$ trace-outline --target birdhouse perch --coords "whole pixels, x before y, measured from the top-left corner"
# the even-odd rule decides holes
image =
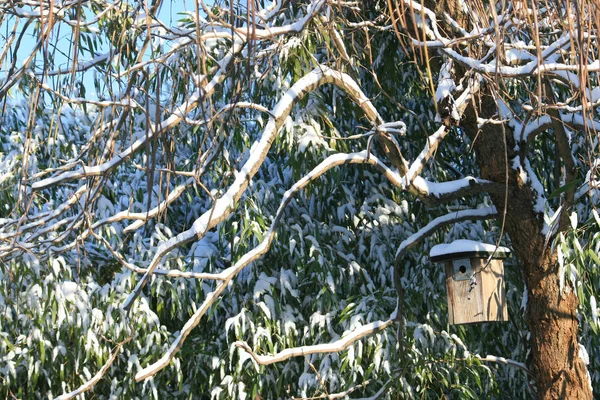
[[[432,262],[445,264],[449,324],[454,325],[498,321],[508,321],[508,316],[504,285],[504,268],[502,260],[510,255],[509,248],[467,240],[458,240],[448,244],[435,245],[430,252],[430,258]]]

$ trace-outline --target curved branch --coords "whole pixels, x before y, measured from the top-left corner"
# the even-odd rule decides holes
[[[242,42],[236,41],[227,55],[221,60],[219,69],[213,77],[211,81],[202,88],[197,89],[193,95],[183,104],[179,106],[176,110],[155,129],[150,129],[147,134],[138,139],[129,147],[115,156],[113,159],[102,164],[94,166],[85,166],[75,171],[71,171],[65,172],[57,176],[44,179],[31,185],[33,190],[40,190],[60,183],[67,180],[81,179],[91,176],[97,176],[104,175],[117,167],[145,145],[145,143],[154,139],[181,122],[190,111],[197,107],[200,102],[204,100],[213,93],[217,85],[221,83],[226,77],[225,73],[227,69],[232,62],[235,54],[242,50],[243,46]]]
[[[488,355],[484,357],[478,355],[473,356],[477,358],[481,361],[499,363],[515,367],[520,369],[529,375],[530,371],[529,370],[524,363],[502,357],[495,356],[491,355]]]
[[[397,264],[401,260],[407,250],[418,244],[424,239],[430,236],[445,226],[458,222],[469,220],[482,220],[494,218],[498,215],[496,208],[492,206],[478,209],[472,209],[462,210],[444,215],[436,218],[403,241],[401,243],[396,252],[395,260]]]
[[[45,226],[54,219],[56,219],[80,201],[81,197],[86,193],[88,189],[87,185],[82,185],[78,190],[61,205],[51,212],[34,215],[35,219],[31,220],[28,218],[23,219],[23,225],[17,227],[15,231],[6,233],[2,232],[7,225],[7,224],[0,225],[0,241],[10,239],[24,234],[24,233],[37,227]],[[8,221],[10,225],[13,221]]]
[[[320,12],[321,8],[326,4],[326,0],[313,0],[311,3],[304,17],[300,20],[294,23],[279,27],[271,27],[267,29],[248,29],[248,27],[243,27],[235,28],[236,33],[243,36],[247,36],[250,31],[252,35],[252,39],[266,39],[285,34],[297,33],[302,31],[307,23],[316,15]]]
[[[406,175],[406,186],[409,186],[417,178],[424,168],[427,163],[435,153],[439,145],[445,137],[450,131],[446,126],[442,125],[438,130],[427,138],[427,141],[423,149],[419,155],[411,165]],[[479,90],[480,85],[479,80],[475,79],[473,80],[469,80],[469,85],[454,102],[454,106],[459,116],[462,117],[473,95],[475,95]]]
[[[360,327],[339,339],[335,341],[324,344],[297,347],[293,348],[289,348],[275,354],[269,355],[257,355],[245,341],[236,341],[233,345],[243,349],[250,354],[254,361],[261,365],[267,365],[286,360],[293,357],[310,355],[311,354],[341,352],[358,340],[366,336],[383,330],[393,324],[394,319],[391,318],[385,321],[376,321]]]
[[[195,221],[191,228],[164,242],[159,245],[145,275],[141,279],[135,289],[126,300],[123,306],[125,310],[129,310],[133,302],[139,295],[147,283],[154,270],[159,264],[164,256],[174,249],[191,242],[202,238],[209,230],[213,228],[226,218],[231,213],[254,176],[264,161],[279,130],[283,125],[293,106],[307,94],[327,83],[334,84],[342,89],[360,106],[371,121],[382,120],[376,109],[357,84],[349,75],[336,71],[326,66],[319,66],[295,83],[284,95],[274,108],[260,140],[254,144],[250,152],[249,158],[236,175],[235,180],[224,194],[216,200],[214,206]]]

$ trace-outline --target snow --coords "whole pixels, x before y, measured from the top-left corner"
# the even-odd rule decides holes
[[[24,185],[30,188],[38,180],[49,178],[52,185],[61,184],[38,194],[30,209],[26,209],[22,220],[14,214],[4,221],[0,238],[7,238],[5,248],[13,244],[9,236],[20,229],[26,239],[42,230],[55,228],[36,237],[48,243],[74,225],[74,234],[66,237],[70,241],[73,238],[77,241],[71,249],[65,247],[64,258],[68,261],[59,264],[52,253],[43,263],[31,264],[24,259],[29,274],[32,270],[34,274],[18,276],[21,261],[0,269],[0,277],[15,273],[15,290],[0,293],[0,313],[7,318],[1,319],[0,326],[17,326],[21,330],[15,334],[9,331],[6,344],[0,339],[0,353],[5,354],[13,348],[26,353],[28,350],[33,358],[38,354],[35,341],[39,339],[38,330],[31,333],[30,348],[19,348],[24,339],[17,339],[20,332],[26,333],[28,320],[36,323],[53,322],[48,334],[41,327],[47,348],[51,349],[54,365],[42,363],[40,369],[29,361],[29,370],[25,371],[28,362],[12,353],[12,376],[17,377],[15,370],[33,377],[38,371],[43,380],[57,375],[58,365],[70,366],[65,361],[74,360],[78,376],[63,384],[64,391],[79,380],[91,377],[99,367],[94,361],[105,359],[114,344],[112,341],[131,335],[132,330],[136,335],[121,357],[125,362],[131,356],[128,373],[113,379],[114,367],[106,376],[106,383],[112,380],[113,392],[105,397],[118,397],[117,387],[125,396],[131,386],[131,374],[140,372],[136,377],[150,377],[143,385],[136,386],[140,397],[164,396],[165,386],[163,381],[177,383],[182,396],[189,390],[190,382],[181,385],[180,363],[186,363],[186,354],[177,354],[187,336],[188,347],[206,346],[207,351],[196,355],[199,361],[192,364],[211,367],[211,351],[218,347],[227,347],[239,335],[255,340],[254,347],[261,354],[299,344],[325,343],[319,347],[303,346],[296,354],[299,358],[281,366],[280,372],[290,378],[288,396],[298,395],[293,393],[304,370],[320,393],[327,386],[330,389],[344,389],[353,384],[352,373],[359,378],[365,374],[361,373],[361,352],[369,358],[373,357],[375,379],[384,379],[373,383],[370,394],[394,395],[386,392],[386,376],[378,368],[387,369],[388,378],[396,367],[390,367],[390,353],[394,354],[395,328],[372,333],[363,324],[379,319],[382,312],[389,312],[396,302],[393,285],[390,283],[392,254],[389,254],[389,243],[402,239],[418,229],[417,233],[402,242],[399,252],[429,236],[427,233],[457,220],[495,218],[498,212],[492,207],[488,195],[454,201],[448,209],[454,212],[436,218],[424,226],[432,218],[428,212],[440,212],[419,206],[415,209],[408,201],[414,201],[399,190],[390,191],[381,174],[398,184],[398,176],[369,153],[338,154],[328,158],[329,151],[321,147],[318,152],[307,151],[302,156],[302,164],[282,170],[288,152],[271,151],[271,143],[281,144],[277,135],[286,135],[284,145],[292,147],[289,156],[312,146],[322,146],[332,142],[320,143],[321,134],[317,123],[314,128],[298,131],[298,121],[307,121],[296,117],[306,111],[296,105],[298,98],[314,91],[321,84],[336,86],[308,95],[308,106],[315,108],[319,95],[331,96],[333,104],[337,104],[337,113],[329,108],[316,110],[319,122],[330,117],[333,126],[352,122],[335,120],[347,116],[342,108],[349,102],[348,97],[357,102],[356,123],[360,118],[368,135],[378,131],[397,135],[399,143],[408,149],[404,154],[414,160],[402,189],[418,189],[434,197],[463,192],[474,184],[485,186],[486,182],[470,176],[451,182],[432,182],[441,168],[430,160],[445,156],[447,148],[435,150],[449,130],[433,128],[424,149],[413,148],[413,120],[410,125],[411,135],[406,135],[406,126],[401,123],[377,121],[377,111],[361,91],[361,87],[347,76],[324,67],[314,70],[294,85],[292,74],[277,65],[285,51],[305,45],[306,39],[316,31],[305,31],[291,37],[273,37],[286,31],[303,30],[312,16],[336,12],[334,5],[324,1],[308,1],[287,8],[268,24],[249,18],[241,23],[254,23],[259,34],[270,35],[269,43],[261,42],[258,35],[251,46],[239,45],[247,53],[240,58],[258,61],[254,63],[254,75],[249,75],[253,79],[269,71],[273,76],[264,76],[265,91],[249,82],[249,93],[241,93],[240,100],[248,100],[247,94],[256,101],[264,101],[270,107],[276,104],[275,112],[254,109],[263,113],[264,124],[256,122],[256,115],[239,116],[251,128],[243,134],[243,149],[229,148],[226,141],[222,153],[224,167],[231,172],[217,189],[213,177],[220,174],[221,163],[217,162],[207,174],[198,173],[193,179],[188,169],[194,168],[194,160],[204,154],[204,148],[177,149],[175,167],[183,174],[173,178],[164,188],[156,185],[152,193],[158,194],[150,199],[148,208],[161,202],[166,207],[170,201],[177,199],[180,193],[185,194],[173,206],[185,205],[184,221],[178,213],[163,214],[164,218],[159,221],[169,225],[175,235],[152,233],[153,220],[149,229],[124,236],[123,228],[132,222],[126,233],[142,226],[157,215],[161,207],[156,206],[147,214],[144,195],[145,171],[131,171],[131,182],[124,182],[133,165],[145,165],[143,145],[118,168],[110,162],[121,162],[119,155],[129,147],[147,139],[143,130],[123,131],[112,144],[115,147],[96,158],[93,151],[78,157],[81,147],[65,127],[59,130],[53,150],[62,146],[74,149],[65,157],[57,151],[49,163],[40,162],[40,168],[52,168],[38,175],[23,173]],[[187,107],[193,107],[194,98],[174,98],[165,105],[165,114],[177,108],[175,101],[185,104],[165,121],[173,125],[186,111],[189,118],[196,118],[201,132],[208,123],[220,124],[213,110],[224,110],[227,94],[236,82],[226,83],[218,98],[210,98],[208,91],[220,83],[219,67],[225,69],[226,64],[238,59],[229,54],[220,60],[213,58],[210,63],[215,68],[205,71],[206,76],[196,76],[197,86],[202,80],[217,76],[203,91],[201,100],[211,104],[207,114]],[[98,251],[102,244],[87,236],[92,231],[106,239],[136,269],[115,275],[112,283],[91,289],[88,275],[79,275],[80,268],[87,267],[74,262],[81,254],[94,256],[101,264],[108,254],[106,251]],[[246,388],[239,380],[239,371],[248,368],[244,361],[251,357],[247,352],[228,361],[226,351],[220,353],[225,359],[214,358],[213,371],[209,371],[212,381],[208,384],[207,394],[214,388],[226,397],[244,397]],[[522,94],[509,91],[498,96],[511,96],[510,107],[499,99],[499,115],[485,122],[496,123],[499,117],[512,127],[518,126],[520,120],[527,121],[526,127],[515,129],[515,134],[525,134],[518,139],[530,139],[552,121],[547,116],[535,119],[538,114],[524,115],[531,110],[522,107]],[[145,271],[132,263],[148,265],[148,272],[143,279],[167,270],[167,264],[195,271],[207,271],[201,280],[161,277],[152,278],[155,285],[137,300],[129,315],[126,315],[118,307],[136,282],[136,274]],[[485,64],[477,62],[477,68],[492,68],[498,60],[492,58],[504,51],[510,67],[529,67],[531,62],[538,63],[532,44],[511,48],[509,42],[513,26],[506,30],[506,43],[496,50],[492,41]],[[331,195],[319,192],[321,183],[330,182],[322,178],[315,189],[309,185],[318,177],[335,166],[344,170],[335,172],[349,179],[348,164],[371,164],[360,168],[361,174],[376,183],[356,182],[352,188],[338,188]],[[169,30],[165,37],[186,34],[173,47],[187,52],[189,49],[193,59],[194,50],[211,47],[209,56],[223,57],[228,40],[198,37],[199,46],[195,46],[196,30]],[[79,209],[86,204],[87,193],[79,196],[72,194],[78,188],[84,193],[87,189],[87,172],[102,174],[104,189],[90,192],[98,202],[87,202],[87,207],[95,207],[88,215],[94,225],[87,228]],[[428,275],[431,271],[420,269],[416,275],[407,272],[402,280],[408,295],[424,291],[426,295],[437,282]],[[450,237],[486,239],[500,230],[497,224],[490,230],[486,224],[459,224],[451,230]],[[0,179],[19,179],[18,164],[22,152],[10,152],[10,147],[0,155]],[[135,70],[161,65],[163,59],[176,64],[163,64],[175,73],[185,65],[186,53],[178,51],[167,56],[144,61],[131,67]],[[449,61],[440,72],[437,98],[445,98],[460,90],[452,80]],[[422,302],[425,312],[420,316],[427,321],[438,322],[439,310],[434,309],[439,297],[435,292],[432,296],[407,298],[410,301]],[[238,223],[239,219],[253,218],[257,209],[262,228],[273,221],[267,232],[250,237],[244,224]],[[111,125],[108,122],[99,128],[102,118],[112,117],[110,109],[100,113],[105,115],[90,124],[96,132],[86,132],[85,138],[97,138],[100,142],[109,136],[101,133],[104,129],[114,128],[117,120]],[[582,131],[577,128],[588,119],[562,113],[566,122],[575,126],[570,137],[580,153]],[[557,66],[561,56],[568,59],[569,40],[563,40],[563,47],[554,47],[554,52],[545,52],[544,64]],[[46,127],[36,122],[34,134],[28,145],[43,151],[42,141],[48,137],[49,144],[54,138],[46,132]],[[424,328],[415,329],[415,339],[423,345],[438,344],[445,332],[429,334]],[[515,168],[524,184],[535,184],[536,177],[522,158],[523,167],[517,158]],[[121,110],[126,103],[136,115],[138,112],[135,102],[116,99],[110,102],[96,102],[95,106],[114,106],[111,110]],[[581,311],[587,313],[581,323],[598,323],[598,311],[595,297],[590,297],[591,312],[584,307]],[[308,356],[308,362],[315,362],[317,371],[312,371],[303,356],[304,351],[335,352],[335,348],[348,350],[328,356]],[[437,39],[440,35],[435,20],[421,22],[428,34]],[[407,261],[407,269],[417,266],[425,259],[421,251],[415,251]],[[381,107],[381,115],[394,121],[401,113],[390,105]],[[459,46],[449,46],[446,50],[442,39],[428,42],[438,48],[434,52],[461,51]],[[600,89],[592,87],[596,82],[590,79],[586,95],[596,102],[600,98]],[[498,350],[511,352],[511,337],[504,336],[498,339]],[[162,312],[174,314],[164,319],[181,321],[171,330],[161,324]],[[530,150],[535,153],[530,162],[549,161],[536,152],[547,150],[537,143]],[[264,8],[264,16],[272,15],[287,3],[274,0],[270,9]],[[421,106],[420,115],[425,117],[432,112],[419,103],[409,100],[406,106],[415,110]],[[472,35],[480,34],[475,40],[489,40],[493,36],[493,26],[484,32],[473,30]],[[543,166],[533,165],[533,171],[539,172],[540,181],[547,186],[548,178]],[[29,302],[20,306],[14,302],[11,292],[20,292]],[[273,257],[266,260],[258,260],[277,241],[279,244]],[[200,177],[208,192],[216,199],[214,208],[209,196],[198,188],[196,177]],[[456,99],[458,106],[470,103],[467,101],[472,94],[466,90]],[[239,39],[233,40],[241,44],[249,30],[239,24]],[[442,351],[459,348],[459,354],[465,346],[451,344],[436,347]],[[177,129],[173,133],[177,140],[188,140],[188,133]],[[402,388],[407,394],[413,390],[410,375]],[[556,101],[564,101],[563,88],[565,92],[571,88],[564,82]],[[380,197],[372,196],[373,202],[363,200],[371,195],[361,191],[374,189]],[[460,82],[461,87],[478,80],[477,74]],[[314,257],[306,268],[295,265],[304,262],[310,252]],[[34,393],[38,397],[55,397],[60,392]],[[586,208],[564,209],[567,212],[578,211],[580,218],[586,214]],[[28,250],[30,244],[17,238],[14,244]],[[443,34],[468,35],[457,27]],[[577,76],[577,71],[558,71],[560,76]],[[353,336],[346,341],[338,341],[340,331]],[[345,2],[342,7],[361,7],[361,2]],[[589,129],[598,125],[592,112],[587,118],[590,118]],[[545,202],[535,205],[543,212],[548,213],[548,205]],[[289,201],[306,187],[311,188],[297,200]],[[60,124],[75,122],[72,115],[59,120]],[[266,367],[265,389],[268,390],[269,378],[273,376]],[[315,165],[319,165],[296,183],[298,174],[303,174]],[[233,141],[238,132],[218,137]],[[321,264],[319,275],[311,272],[314,264]],[[368,93],[376,104],[386,104],[376,99],[377,93]],[[588,223],[587,219],[577,223],[573,217],[573,228]],[[140,362],[149,364],[164,355],[158,362],[143,369]],[[89,179],[90,190],[96,188],[97,179]],[[378,59],[387,55],[385,47],[379,49]],[[236,274],[247,273],[247,278],[234,280]],[[367,139],[351,142],[354,149]],[[166,310],[154,310],[154,305],[165,305]],[[83,172],[80,176],[63,175],[70,172]],[[391,29],[388,44],[396,40]],[[456,168],[471,166],[471,159]],[[594,176],[588,174],[588,181],[594,186]],[[386,203],[388,196],[400,204]],[[210,335],[209,342],[204,344],[198,342]],[[129,73],[125,69],[115,72],[126,78],[123,74]],[[346,347],[350,340],[365,338]],[[89,318],[89,330],[81,329]],[[256,194],[262,185],[266,188],[261,195]],[[378,24],[389,23],[383,19],[373,21]],[[188,95],[193,94],[193,76]],[[259,60],[273,60],[268,66]],[[566,273],[573,271],[572,265],[567,265]],[[322,307],[323,303],[333,299],[332,304]],[[524,292],[523,303],[527,302],[527,289]],[[416,361],[422,360],[422,354],[416,354]],[[53,386],[61,385],[59,380],[52,381]],[[518,298],[514,288],[508,292]],[[211,23],[206,19],[200,29]],[[459,209],[458,204],[474,210]],[[390,30],[391,25],[376,27]],[[318,20],[315,30],[323,27]],[[544,201],[541,190],[537,199]],[[348,360],[347,368],[338,369]],[[295,21],[297,11],[302,21]],[[592,357],[592,367],[599,357]],[[4,378],[11,378],[7,368]],[[581,340],[589,347],[587,337]],[[187,178],[186,184],[175,186]],[[368,114],[366,119],[358,108]],[[42,82],[41,90],[49,87]],[[128,118],[123,126],[130,127]],[[521,69],[500,70],[518,72]],[[362,73],[357,71],[362,85]],[[587,250],[585,238],[581,244]],[[58,239],[52,243],[62,246]],[[284,25],[278,30],[269,28]],[[324,54],[316,54],[318,61]],[[445,145],[454,147],[455,141]],[[77,179],[69,184],[66,179]],[[522,142],[522,151],[528,150]],[[167,296],[161,297],[167,287]],[[433,167],[422,174],[424,168]],[[198,327],[191,335],[189,330]],[[218,32],[218,27],[208,26]],[[458,1],[465,8],[466,2]],[[477,347],[475,342],[466,344]],[[331,296],[330,290],[339,296]],[[319,313],[310,317],[316,309]],[[59,306],[57,311],[49,308]],[[308,329],[312,322],[314,330]],[[343,24],[339,28],[345,33]],[[577,100],[569,104],[580,104]],[[452,111],[461,112],[460,107]],[[219,269],[226,262],[222,272]],[[413,277],[419,275],[420,281]]]
[[[519,156],[515,156],[511,161],[512,168],[517,171],[521,180],[525,183],[529,183],[536,194],[534,206],[534,210],[538,213],[548,217],[547,219],[550,220],[557,214],[553,210],[548,207],[546,199],[544,195],[545,191],[543,186],[531,166],[530,162],[526,157],[524,165],[522,164]],[[545,236],[550,230],[551,226],[546,221],[542,230],[542,232]]]
[[[446,97],[451,96],[453,92],[456,88],[456,85],[452,77],[452,72],[451,74],[452,66],[452,60],[449,60],[443,64],[439,74],[439,82],[436,91],[436,99],[438,103],[445,99]]]
[[[330,148],[323,139],[321,135],[317,130],[319,125],[315,124],[302,124],[301,127],[304,128],[304,133],[299,139],[298,148],[300,152],[305,152],[307,148],[311,145],[315,147],[322,146],[328,149]]]
[[[540,130],[544,130],[550,128],[552,124],[552,120],[550,116],[546,115],[542,115],[544,116],[537,117],[529,121],[525,126],[523,130],[521,140],[527,141],[530,135],[534,132],[539,132]],[[515,129],[515,135],[518,133]]]
[[[293,288],[297,283],[297,278],[293,270],[282,269],[280,272],[280,276],[279,280],[283,293],[286,289],[292,297],[298,298],[298,290]]]
[[[412,181],[414,186],[426,192],[439,198],[441,196],[448,194],[457,192],[460,190],[475,184],[479,184],[492,183],[489,181],[480,179],[469,176],[456,180],[444,182],[431,182],[419,176]]]
[[[64,172],[55,176],[35,182],[31,186],[34,191],[43,189],[57,184],[65,180],[80,179],[85,177],[102,175],[118,166],[144,146],[146,142],[153,139],[170,128],[176,125],[193,109],[204,99],[215,90],[217,85],[225,79],[224,71],[233,59],[233,54],[241,50],[241,44],[236,40],[235,46],[223,59],[219,61],[220,70],[216,73],[211,81],[203,88],[198,89],[184,102],[173,111],[172,115],[167,118],[155,129],[151,129],[149,134],[142,137],[133,142],[129,147],[119,153],[113,158],[105,163],[94,166],[84,166],[77,170]]]
[[[421,152],[415,160],[411,165],[406,175],[405,180],[408,182],[403,185],[408,186],[407,184],[413,181],[417,177],[419,173],[422,169],[427,161],[431,150],[436,148],[438,143],[446,136],[449,131],[446,127],[442,125],[436,132],[429,136],[426,144]]]
[[[433,331],[432,327],[426,324],[420,324],[414,331],[413,335],[416,343],[418,343],[421,347],[425,349],[429,347],[433,344],[435,335]]]
[[[327,158],[284,193],[283,198],[276,215],[269,229],[265,234],[262,242],[245,254],[232,266],[213,276],[213,279],[221,280],[213,292],[207,293],[202,304],[186,322],[167,352],[158,360],[137,373],[135,377],[137,381],[142,380],[168,365],[191,330],[199,323],[201,318],[228,286],[232,279],[251,262],[268,251],[275,236],[275,230],[284,210],[289,203],[293,194],[301,189],[312,180],[335,166],[349,162],[360,163],[368,162],[379,167],[387,177],[398,185],[401,181],[398,176],[374,157],[364,151],[360,153],[346,154],[336,154]],[[124,303],[123,308],[127,310],[141,291],[155,268],[162,257],[178,243],[182,243],[181,237],[193,237],[196,225],[205,218],[211,218],[211,223],[215,224],[219,222],[218,218],[224,218],[223,211],[224,206],[219,204],[220,198],[212,209],[208,211],[194,223],[192,229],[181,233],[175,238],[162,243],[157,250],[150,268]],[[244,189],[248,181],[238,182],[241,176],[247,175],[240,173],[236,178],[228,192],[237,189],[236,184]],[[246,170],[248,164],[257,163],[256,159],[262,161],[258,154],[251,154],[242,171]],[[261,146],[269,146],[270,142],[265,137],[266,133],[260,141]],[[239,189],[237,196],[241,196],[242,189]],[[269,144],[263,144],[264,139]],[[273,122],[272,118],[267,126]]]
[[[507,248],[502,246],[497,246],[492,244],[488,244],[471,240],[460,239],[448,244],[440,244],[433,247],[430,252],[430,258],[436,258],[438,257],[455,255],[463,253],[486,253],[490,255],[493,254],[498,257],[505,257],[509,255],[511,251]]]
[[[257,305],[264,313],[267,318],[270,319],[274,316],[272,313],[270,308],[265,303],[261,301],[262,302],[258,302]]]
[[[594,325],[598,326],[598,310],[596,300],[594,295],[590,295],[590,307],[591,311],[592,321]]]
[[[525,311],[527,309],[528,299],[528,290],[526,285],[524,285],[524,289],[523,294],[521,305],[521,310]]]
[[[273,277],[269,277],[262,271],[255,285],[253,297],[256,300],[265,293],[271,293],[271,286],[276,284],[277,278]]]
[[[586,366],[589,365],[590,362],[588,353],[585,347],[580,342],[579,344],[579,350],[578,354],[580,359],[582,359],[582,360]]]
[[[517,65],[525,61],[532,61],[537,58],[527,51],[520,49],[516,48],[512,48],[505,51],[505,60],[508,65]]]
[[[62,283],[59,287],[64,297],[67,301],[74,301],[78,289],[78,285],[74,282],[68,281]]]

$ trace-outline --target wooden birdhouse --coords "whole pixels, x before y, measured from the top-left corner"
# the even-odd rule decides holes
[[[510,255],[510,250],[504,247],[467,240],[458,240],[448,244],[435,245],[430,252],[431,262],[444,263],[446,271],[446,280],[449,323],[454,325],[508,320],[508,316],[504,285],[504,268],[502,260]]]

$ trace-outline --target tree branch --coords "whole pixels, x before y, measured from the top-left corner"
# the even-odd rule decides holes
[[[197,107],[199,103],[211,95],[219,84],[226,78],[225,72],[234,59],[234,55],[240,52],[244,44],[236,41],[229,52],[219,63],[220,67],[211,81],[195,92],[185,103],[181,105],[166,119],[155,129],[150,129],[147,135],[145,135],[138,139],[129,147],[110,160],[102,164],[93,166],[85,166],[75,171],[65,172],[57,176],[44,179],[33,184],[32,188],[34,191],[43,189],[60,183],[67,180],[81,179],[91,176],[99,176],[104,175],[113,170],[139,150],[143,148],[146,142],[153,140],[182,121],[191,110]]]
[[[358,340],[368,335],[378,332],[387,328],[394,322],[393,317],[385,321],[379,321],[373,322],[356,329],[339,339],[335,341],[323,344],[289,348],[275,354],[269,355],[259,355],[254,352],[246,342],[242,341],[236,341],[234,345],[248,352],[256,363],[262,365],[267,365],[286,360],[293,357],[302,356],[313,354],[338,352],[344,350]]]
[[[438,204],[447,202],[465,197],[483,193],[495,193],[502,194],[505,190],[505,186],[501,184],[469,176],[464,178],[456,180],[444,182],[432,182],[420,177],[414,179],[409,190],[426,204]]]
[[[56,400],[66,400],[71,399],[93,388],[93,386],[99,382],[106,373],[120,352],[123,345],[130,341],[134,337],[130,337],[122,342],[118,343],[113,352],[107,361],[103,366],[92,378],[75,390],[57,397]]]

